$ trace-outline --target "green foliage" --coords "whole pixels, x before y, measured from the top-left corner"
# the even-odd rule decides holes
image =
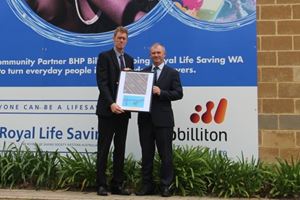
[[[202,196],[206,194],[207,190],[207,178],[211,172],[206,161],[210,151],[206,148],[196,147],[185,147],[179,147],[175,148],[173,155],[175,178],[174,182],[172,186],[176,189],[177,193],[184,196],[189,195],[195,195]]]
[[[0,187],[12,187],[14,186],[25,187],[34,185],[37,188],[44,187],[53,189],[57,183],[56,176],[57,178],[57,170],[58,161],[57,159],[59,155],[58,152],[43,152],[36,144],[36,151],[33,152],[29,150],[29,148],[22,145],[20,147],[16,147],[14,144],[10,144],[7,148],[4,148],[0,155]]]
[[[58,160],[59,154],[57,151],[53,152],[42,151],[38,145],[36,145],[36,150],[33,155],[28,156],[28,160],[32,166],[30,169],[31,170],[30,177],[31,183],[37,187],[37,188],[44,187],[48,188],[55,189],[57,184],[58,166],[59,162]]]
[[[124,183],[127,187],[136,188],[140,179],[140,172],[141,168],[138,162],[134,160],[133,155],[131,154],[129,154],[127,158],[125,160],[124,167],[125,183]]]
[[[217,151],[201,147],[178,146],[173,149],[174,175],[174,180],[171,186],[175,194],[185,196],[202,196],[206,195],[210,196],[227,197],[244,197],[249,198],[253,197],[286,198],[299,198],[300,190],[300,162],[293,161],[290,163],[281,159],[273,165],[263,163],[254,159],[248,160],[242,157],[236,161]],[[60,155],[57,151],[53,152],[42,151],[36,144],[35,152],[23,145],[19,147],[11,143],[9,146],[4,145],[3,149],[0,153],[0,187],[14,187],[59,189],[65,189],[76,188],[83,190],[95,186],[96,176],[96,155],[86,152],[82,153],[72,149],[68,149],[68,153]],[[136,188],[141,179],[140,170],[141,170],[140,161],[136,161],[131,154],[125,160],[124,172],[126,185],[132,188]],[[160,159],[157,153],[154,160],[154,170],[153,175],[155,183],[159,185],[160,169]],[[107,169],[106,173],[109,181],[112,175],[112,151],[110,151],[107,164]]]
[[[264,172],[261,162],[257,162],[253,159],[250,161],[248,161],[243,158],[236,162],[230,160],[227,156],[220,153],[214,150],[211,154],[211,159],[209,159],[209,164],[211,171],[211,179],[209,179],[209,184],[210,192],[214,195],[221,197],[245,197],[247,198],[255,196],[258,194],[264,182]]]
[[[292,159],[292,161],[290,165],[287,161],[279,160],[278,159],[278,163],[274,166],[272,171],[272,175],[269,181],[270,181],[271,188],[269,196],[273,198],[274,197],[278,198],[279,197],[283,197],[287,198],[292,197],[299,197],[300,195],[300,162],[295,163]]]
[[[31,177],[31,172],[34,165],[34,154],[26,147],[25,146],[25,151],[22,150],[23,146],[21,144],[19,148],[14,145],[15,144],[10,144],[6,149],[4,144],[4,150],[1,152],[0,165],[1,166],[0,171],[1,178],[0,179],[0,186],[3,187],[12,187],[15,185],[27,185]]]
[[[76,149],[72,149],[72,150],[68,148],[68,154],[65,155],[67,156],[60,156],[59,159],[60,164],[59,177],[58,186],[62,188],[78,187],[82,190],[87,187],[96,185],[95,184],[96,170],[95,166],[95,162],[96,158],[92,155],[87,152],[83,154],[84,153],[79,153]]]

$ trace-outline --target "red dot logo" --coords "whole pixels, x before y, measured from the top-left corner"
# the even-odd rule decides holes
[[[206,109],[204,113],[203,112],[200,118],[200,113],[202,109],[201,105],[196,105],[195,108],[196,113],[192,113],[190,117],[191,122],[194,123],[199,123],[201,118],[203,123],[208,124],[212,122],[214,119],[214,122],[218,124],[222,123],[225,119],[225,116],[227,108],[228,101],[224,98],[221,98],[219,102],[216,110],[214,114],[212,111],[215,105],[214,102],[210,101],[209,100],[206,104]]]
[[[193,113],[190,117],[191,122],[196,123],[198,123],[200,120],[200,115],[196,113]],[[195,107],[195,111],[200,112],[202,109],[203,108],[199,105],[196,105]]]
[[[195,108],[196,111],[199,112],[203,109],[202,108],[201,105],[196,105]]]

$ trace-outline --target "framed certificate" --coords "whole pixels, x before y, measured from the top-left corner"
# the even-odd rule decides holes
[[[151,103],[153,83],[154,81],[154,74],[151,72],[145,72],[125,71],[121,71],[119,81],[117,97],[116,102],[122,109],[130,111],[143,112],[149,112]]]

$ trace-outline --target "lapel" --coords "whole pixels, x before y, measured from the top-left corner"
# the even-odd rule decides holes
[[[166,74],[167,76],[167,67],[165,64],[160,74],[156,83],[159,84],[163,79],[164,81]]]
[[[114,67],[115,71],[118,71],[116,72],[120,71],[119,63],[117,59],[117,56],[113,48],[110,52],[112,59],[113,63],[112,63]]]

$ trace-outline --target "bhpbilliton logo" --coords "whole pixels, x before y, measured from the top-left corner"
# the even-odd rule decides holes
[[[179,127],[173,130],[173,140],[181,141],[204,142],[227,142],[228,136],[227,130],[218,130],[219,126],[207,127],[203,124],[209,124],[213,122],[220,124],[224,123],[228,102],[227,98],[221,98],[220,100],[215,102],[211,101],[207,101],[205,107],[200,105],[195,105],[195,112],[190,115],[190,121],[198,125],[191,127]]]
[[[201,105],[197,105],[195,106],[195,110],[196,112],[191,114],[190,119],[192,123],[201,123],[201,121],[206,124],[208,124],[212,122],[213,121],[218,124],[220,124],[224,122],[228,103],[227,99],[223,98],[218,102],[215,112],[213,112],[214,107],[215,109],[215,104],[213,101],[209,101],[206,103],[206,107],[204,111]]]

